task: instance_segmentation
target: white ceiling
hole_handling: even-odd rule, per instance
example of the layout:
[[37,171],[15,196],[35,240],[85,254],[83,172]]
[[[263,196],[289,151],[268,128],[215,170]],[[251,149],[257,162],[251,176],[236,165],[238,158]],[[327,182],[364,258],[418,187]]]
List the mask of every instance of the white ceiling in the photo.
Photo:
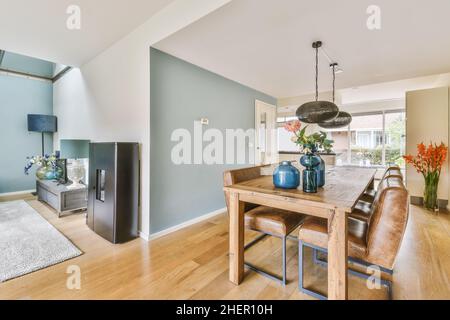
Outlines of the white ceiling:
[[[72,66],[80,66],[100,53],[143,23],[153,15],[174,0],[38,0],[0,0],[0,49],[35,57]],[[81,30],[70,31],[66,26],[66,22],[69,16],[66,12],[69,5],[78,5],[81,10]]]
[[[314,52],[310,44],[315,40],[322,40],[326,51],[345,71],[337,77],[337,88],[345,88],[441,73],[450,71],[450,20],[448,16],[450,9],[450,0],[425,1],[421,0],[315,0],[234,0],[234,1],[157,44],[156,48],[231,79],[279,98],[309,93],[314,90]],[[371,31],[366,27],[367,14],[366,10],[371,3],[381,7],[381,30]],[[328,61],[321,55],[321,77],[319,81],[320,91],[331,89],[331,73],[328,67]]]
[[342,104],[352,104],[370,101],[405,99],[406,93],[408,91],[420,90],[448,86],[450,83],[450,73],[443,74],[439,74],[395,81],[375,84],[364,86],[348,88],[340,90],[339,93]]

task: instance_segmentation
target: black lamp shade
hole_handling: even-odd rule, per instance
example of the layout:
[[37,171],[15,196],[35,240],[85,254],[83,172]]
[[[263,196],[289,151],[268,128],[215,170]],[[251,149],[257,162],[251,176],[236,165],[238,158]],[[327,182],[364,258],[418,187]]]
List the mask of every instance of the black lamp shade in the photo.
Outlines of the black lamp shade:
[[27,116],[28,120],[28,131],[35,132],[47,132],[51,133],[53,132],[57,132],[57,116],[43,115],[30,114]]
[[313,102],[308,102],[302,105],[297,109],[296,114],[299,120],[305,123],[319,123],[332,120],[336,118],[339,114],[339,110],[337,106],[333,103],[328,101],[311,101]]
[[319,126],[326,129],[331,129],[340,128],[348,126],[351,122],[352,121],[352,117],[349,113],[341,111],[336,118],[330,121],[321,122],[320,121]]

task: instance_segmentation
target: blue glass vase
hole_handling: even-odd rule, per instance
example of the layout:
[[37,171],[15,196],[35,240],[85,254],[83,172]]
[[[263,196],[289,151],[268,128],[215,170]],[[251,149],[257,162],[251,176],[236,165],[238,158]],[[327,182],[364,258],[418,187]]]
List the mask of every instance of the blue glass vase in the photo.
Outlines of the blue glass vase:
[[300,184],[300,173],[298,169],[292,165],[290,161],[283,161],[275,170],[273,174],[273,184],[278,188],[289,189],[293,189],[297,188]]
[[304,155],[300,158],[300,162],[306,169],[303,170],[303,191],[307,193],[316,193],[318,188],[318,177],[316,169],[321,163],[321,158],[317,156],[312,153],[309,153]]
[[308,168],[303,170],[303,191],[306,193],[316,193],[318,189],[317,180],[317,173],[315,169],[308,169]]
[[63,170],[59,167],[45,166],[43,166],[36,170],[36,177],[41,180],[57,180],[61,178],[63,174]]
[[324,186],[325,184],[325,162],[318,154],[317,156],[320,160],[320,161],[319,165],[315,168],[317,176],[317,184],[319,188]]

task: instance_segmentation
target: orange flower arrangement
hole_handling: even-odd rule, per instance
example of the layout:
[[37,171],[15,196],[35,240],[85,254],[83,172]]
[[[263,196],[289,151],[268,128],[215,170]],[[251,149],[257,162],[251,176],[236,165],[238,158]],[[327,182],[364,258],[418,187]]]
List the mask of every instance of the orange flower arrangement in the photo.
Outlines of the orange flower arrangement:
[[406,162],[413,165],[416,168],[417,172],[422,174],[425,180],[424,203],[425,207],[433,210],[437,208],[437,190],[442,167],[447,158],[448,148],[443,142],[439,145],[430,143],[427,147],[422,142],[417,146],[418,156],[407,155],[403,156]]
[[405,161],[413,165],[416,169],[418,173],[422,173],[425,176],[431,173],[436,173],[440,174],[441,168],[447,157],[448,148],[443,142],[439,145],[430,143],[427,148],[422,142],[417,147],[418,152],[417,156],[408,155],[404,156]]

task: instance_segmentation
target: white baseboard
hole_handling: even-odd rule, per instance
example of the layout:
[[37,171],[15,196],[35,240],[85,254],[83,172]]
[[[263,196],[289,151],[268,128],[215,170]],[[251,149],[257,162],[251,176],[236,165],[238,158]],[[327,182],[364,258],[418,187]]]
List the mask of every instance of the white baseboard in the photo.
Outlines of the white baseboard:
[[143,232],[139,231],[139,237],[145,240],[145,241],[149,241],[150,239],[149,235]]
[[156,239],[174,232],[187,227],[211,218],[218,215],[223,213],[226,212],[227,208],[222,208],[203,215],[193,219],[187,221],[177,225],[161,231],[151,234],[150,235],[148,241],[150,241]]
[[32,190],[27,190],[14,192],[6,193],[0,193],[0,196],[4,197],[5,196],[13,196],[18,195],[32,193],[37,191],[34,189]]

